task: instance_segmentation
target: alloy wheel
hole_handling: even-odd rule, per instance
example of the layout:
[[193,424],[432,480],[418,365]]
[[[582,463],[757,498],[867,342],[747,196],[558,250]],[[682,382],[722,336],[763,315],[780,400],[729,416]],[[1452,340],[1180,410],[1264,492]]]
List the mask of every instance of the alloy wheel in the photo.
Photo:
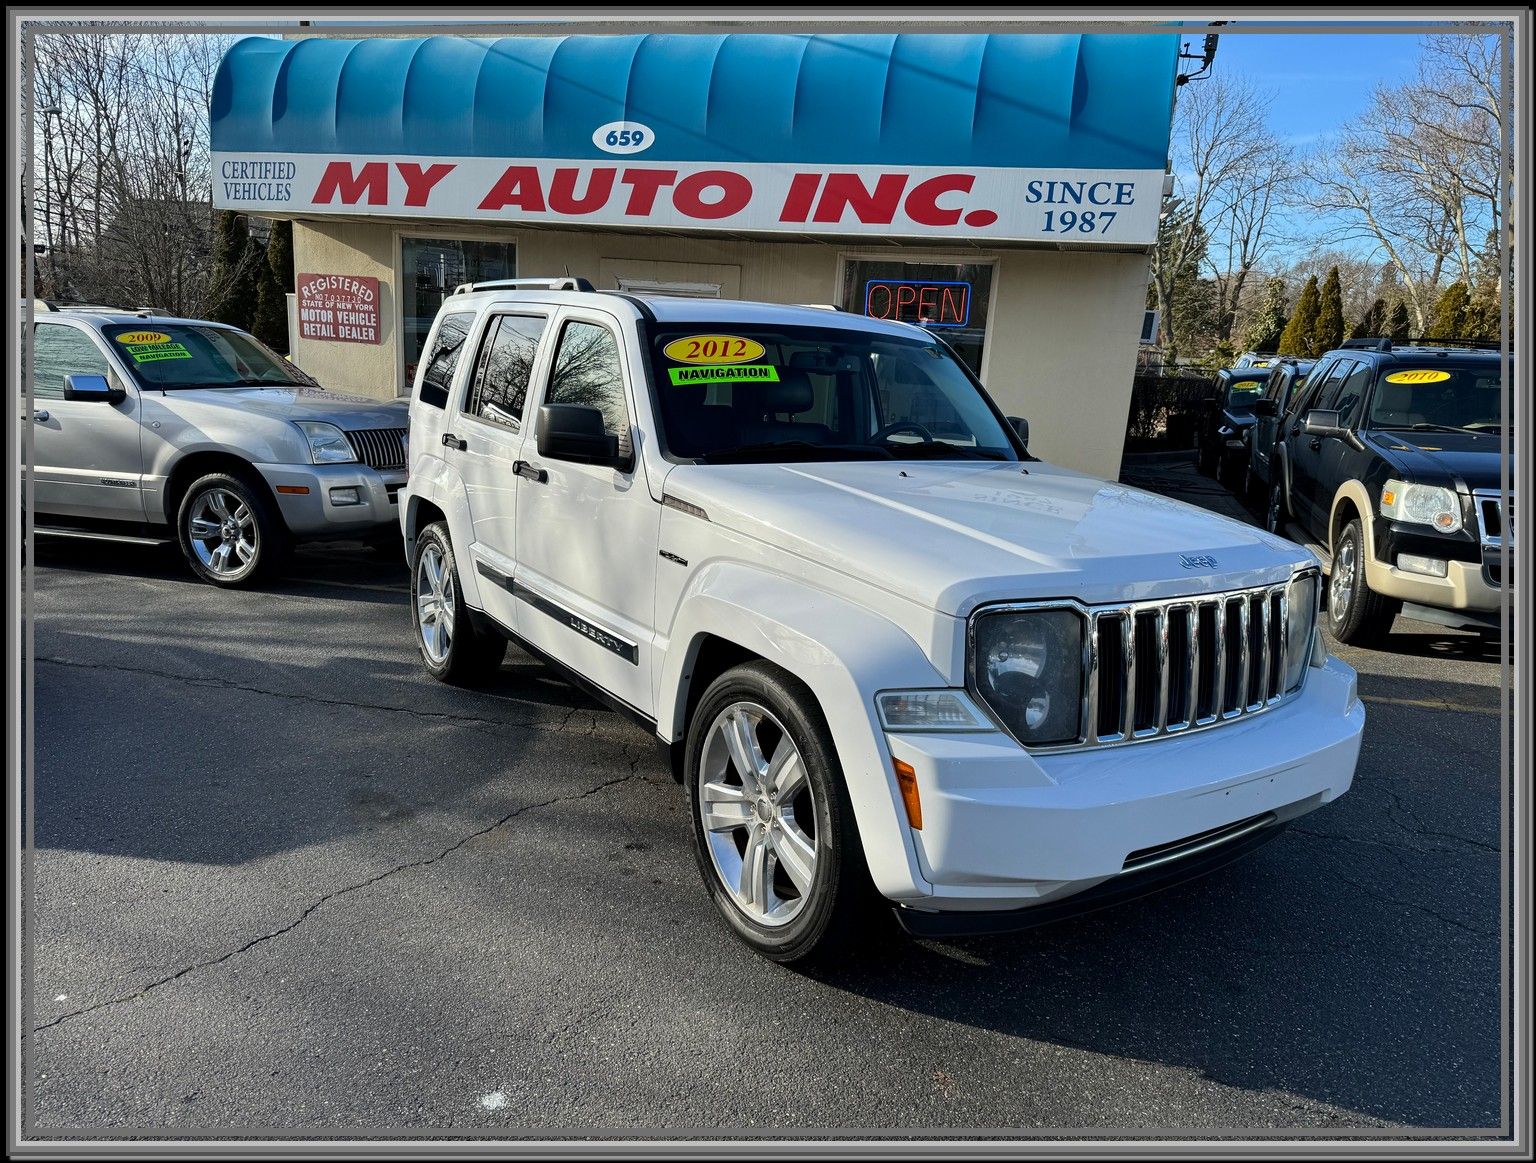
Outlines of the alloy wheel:
[[455,593],[452,575],[448,572],[442,547],[434,542],[424,546],[417,568],[417,609],[419,634],[423,649],[434,666],[444,665],[451,648],[455,613]]
[[786,925],[803,911],[815,883],[819,854],[815,798],[802,755],[778,718],[762,704],[743,700],[728,705],[716,716],[705,738],[699,768],[700,790],[698,808],[714,870],[737,908],[756,924],[772,927]]
[[1345,538],[1340,545],[1333,561],[1329,587],[1329,616],[1335,626],[1342,625],[1347,617],[1355,588],[1356,554],[1355,544],[1352,538]]
[[251,571],[256,564],[260,542],[255,515],[250,506],[232,491],[222,488],[210,488],[197,496],[189,510],[188,529],[190,545],[203,566],[222,580],[233,580]]

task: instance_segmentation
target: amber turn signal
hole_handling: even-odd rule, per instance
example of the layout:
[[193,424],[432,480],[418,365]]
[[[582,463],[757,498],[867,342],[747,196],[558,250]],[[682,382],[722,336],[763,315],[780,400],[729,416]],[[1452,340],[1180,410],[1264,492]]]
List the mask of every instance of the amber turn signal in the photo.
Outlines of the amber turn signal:
[[911,765],[901,760],[897,759],[893,761],[909,824],[915,830],[922,830],[922,814],[915,770]]

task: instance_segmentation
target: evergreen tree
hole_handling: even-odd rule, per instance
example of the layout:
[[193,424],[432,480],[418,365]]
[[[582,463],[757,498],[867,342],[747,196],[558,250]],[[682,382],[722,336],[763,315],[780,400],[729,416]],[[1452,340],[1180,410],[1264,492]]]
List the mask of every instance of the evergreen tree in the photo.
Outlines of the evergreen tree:
[[1315,357],[1340,346],[1344,337],[1344,323],[1341,284],[1338,267],[1333,265],[1329,270],[1321,290],[1319,313],[1310,338],[1310,354]]
[[1465,338],[1466,325],[1470,298],[1465,282],[1457,281],[1449,286],[1440,296],[1436,303],[1433,322],[1426,332],[1426,337],[1446,339]]
[[1278,353],[1306,357],[1311,355],[1311,340],[1316,328],[1321,308],[1319,287],[1315,276],[1310,276],[1307,281],[1298,299],[1293,313],[1279,341]]
[[288,335],[286,297],[277,275],[269,261],[269,249],[260,247],[253,238],[251,244],[255,286],[253,318],[249,330],[261,341],[279,353],[286,353],[288,349]]
[[1273,277],[1266,282],[1262,302],[1244,337],[1245,349],[1257,352],[1270,352],[1275,351],[1287,324],[1285,283],[1282,278]]
[[1377,297],[1349,334],[1350,339],[1383,337],[1385,333],[1387,309],[1385,299]]
[[272,269],[283,292],[287,293],[295,291],[295,271],[291,221],[281,220],[273,223],[267,247],[267,260]]
[[209,319],[249,330],[253,322],[257,289],[254,247],[241,215],[227,210],[219,215],[214,248],[214,266],[210,288]]
[[1406,303],[1402,298],[1395,301],[1387,322],[1387,332],[1394,343],[1401,343],[1407,341],[1410,337],[1410,317]]

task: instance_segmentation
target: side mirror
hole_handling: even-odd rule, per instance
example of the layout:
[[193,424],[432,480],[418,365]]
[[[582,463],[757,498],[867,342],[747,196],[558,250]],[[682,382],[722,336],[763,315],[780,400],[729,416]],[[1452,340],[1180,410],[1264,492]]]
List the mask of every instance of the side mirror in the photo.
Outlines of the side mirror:
[[1027,450],[1029,442],[1029,421],[1023,417],[1009,416],[1007,420],[1018,436],[1021,442]]
[[1312,409],[1306,413],[1304,421],[1304,430],[1307,435],[1318,437],[1344,437],[1348,432],[1340,424],[1340,412],[1333,410]]
[[1253,402],[1251,411],[1257,416],[1270,417],[1277,416],[1279,412],[1278,402],[1273,399],[1261,398]]
[[105,376],[97,374],[71,374],[66,376],[63,395],[64,400],[87,402],[98,402],[113,405],[120,403],[126,398],[126,393],[123,389],[113,387]]
[[590,405],[541,405],[538,416],[537,449],[540,456],[579,463],[613,466],[625,471],[632,467],[633,457],[621,455],[618,438],[606,432],[603,413]]

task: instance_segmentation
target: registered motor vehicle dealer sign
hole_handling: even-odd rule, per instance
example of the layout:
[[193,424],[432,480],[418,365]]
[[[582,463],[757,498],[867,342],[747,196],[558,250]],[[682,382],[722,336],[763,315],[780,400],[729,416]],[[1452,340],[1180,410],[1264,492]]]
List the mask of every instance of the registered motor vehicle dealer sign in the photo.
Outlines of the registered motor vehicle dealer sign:
[[298,274],[296,281],[298,323],[301,337],[307,339],[374,344],[381,344],[380,307],[380,286],[378,278],[329,274]]

